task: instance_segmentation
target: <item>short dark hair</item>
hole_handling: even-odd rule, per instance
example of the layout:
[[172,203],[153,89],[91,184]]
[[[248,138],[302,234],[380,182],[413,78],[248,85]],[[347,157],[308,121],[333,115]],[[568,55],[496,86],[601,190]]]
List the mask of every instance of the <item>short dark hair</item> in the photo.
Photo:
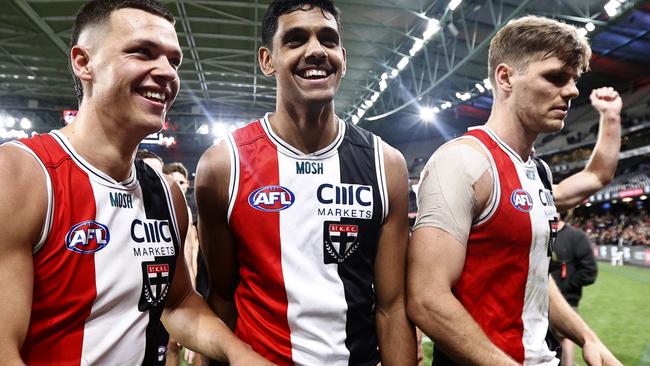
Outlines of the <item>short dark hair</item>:
[[163,168],[163,173],[169,175],[175,172],[177,172],[181,174],[187,179],[189,174],[187,168],[180,162],[174,162],[166,164],[165,164]]
[[136,158],[141,160],[148,159],[157,159],[162,164],[164,164],[163,159],[158,155],[146,149],[139,149],[136,154]]
[[[174,25],[175,21],[173,16],[165,6],[160,2],[156,0],[91,0],[84,4],[79,10],[77,14],[73,25],[70,46],[71,48],[78,44],[79,37],[83,30],[89,26],[101,24],[107,21],[113,12],[121,9],[128,8],[139,9],[164,18]],[[72,73],[75,91],[80,104],[83,97],[83,90],[81,82],[72,71],[71,59],[69,61],[70,65],[70,69]]]
[[320,8],[323,13],[327,12],[333,15],[336,22],[340,34],[342,29],[339,17],[341,13],[339,9],[335,6],[333,0],[274,0],[268,7],[262,21],[262,41],[263,45],[270,49],[272,48],[272,41],[278,27],[278,20],[281,15],[288,14],[298,10],[307,11],[316,8]]

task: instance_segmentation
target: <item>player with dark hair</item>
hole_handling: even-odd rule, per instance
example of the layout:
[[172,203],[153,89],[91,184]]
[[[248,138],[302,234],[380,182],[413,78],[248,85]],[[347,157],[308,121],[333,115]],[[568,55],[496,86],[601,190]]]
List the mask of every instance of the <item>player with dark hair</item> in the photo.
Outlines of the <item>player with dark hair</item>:
[[408,278],[408,309],[411,320],[435,341],[434,365],[557,365],[559,361],[545,343],[549,323],[582,347],[585,360],[591,365],[616,365],[620,364],[576,313],[571,309],[549,277],[549,258],[557,227],[556,212],[576,205],[611,181],[616,169],[620,147],[620,124],[621,98],[613,88],[600,88],[591,92],[591,104],[600,114],[599,134],[592,156],[584,169],[553,187],[549,167],[530,153],[539,133],[557,132],[562,129],[571,100],[578,96],[576,81],[588,68],[591,51],[585,38],[579,35],[575,27],[542,17],[527,16],[510,22],[497,33],[490,43],[488,68],[494,95],[492,111],[487,123],[444,145],[436,151],[422,171],[418,197],[418,215],[409,247]]
[[334,113],[334,99],[346,68],[345,50],[341,43],[338,12],[332,1],[298,1],[272,1],[263,19],[262,30],[263,45],[258,52],[261,72],[277,81],[277,99],[275,111],[231,134],[204,154],[199,163],[195,185],[199,217],[199,234],[210,277],[208,301],[239,337],[268,359],[283,365],[378,365],[415,365],[416,349],[414,329],[406,317],[404,295],[406,246],[408,238],[408,184],[406,164],[401,154],[370,133],[340,120]]
[[79,11],[73,32],[74,37],[70,53],[71,68],[77,80],[81,99],[79,113],[73,122],[60,130],[0,146],[0,182],[5,192],[0,204],[0,248],[3,253],[0,257],[0,349],[4,364],[57,365],[156,365],[164,363],[164,349],[159,338],[162,323],[182,343],[212,357],[240,365],[269,365],[230,331],[191,288],[184,259],[180,254],[188,222],[184,197],[177,186],[139,160],[134,161],[138,144],[147,135],[160,130],[179,89],[178,68],[183,57],[171,16],[157,1],[96,0],[85,3]]

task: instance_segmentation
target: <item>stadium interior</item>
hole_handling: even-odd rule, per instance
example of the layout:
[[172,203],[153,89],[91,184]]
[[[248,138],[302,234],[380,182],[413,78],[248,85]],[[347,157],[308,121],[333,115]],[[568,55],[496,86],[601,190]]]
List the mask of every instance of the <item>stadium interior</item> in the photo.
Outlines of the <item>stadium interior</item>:
[[[569,222],[586,230],[594,245],[597,258],[607,262],[621,251],[624,263],[650,267],[650,60],[650,1],[622,0],[339,0],[335,3],[342,11],[343,44],[347,51],[347,70],[336,99],[337,116],[375,133],[402,152],[407,162],[412,187],[417,187],[419,175],[431,154],[443,143],[464,133],[468,127],[483,124],[490,112],[492,98],[487,73],[487,51],[491,37],[508,21],[529,14],[547,16],[576,26],[590,41],[593,51],[590,70],[577,82],[581,94],[573,103],[562,132],[540,136],[535,145],[536,153],[550,165],[556,183],[584,167],[596,141],[599,117],[588,101],[591,89],[610,85],[620,92],[624,101],[622,146],[615,180],[570,212]],[[185,58],[180,69],[181,91],[162,131],[149,137],[141,146],[158,154],[167,162],[182,161],[192,174],[203,151],[234,129],[258,118],[275,108],[275,83],[260,72],[257,62],[261,18],[269,0],[163,0],[177,18],[176,27]],[[75,12],[84,1],[70,0],[3,0],[0,12],[0,143],[60,128],[74,119],[77,104],[68,67],[69,40]],[[625,365],[650,365],[650,327],[638,332],[621,324],[611,332],[614,339],[629,331],[639,346],[629,352],[624,346],[631,341],[623,337],[620,348],[611,347],[615,354],[629,353]],[[650,268],[625,278],[641,278],[637,291],[645,291],[645,303],[634,308],[638,316],[650,319]],[[413,220],[416,213],[415,194],[412,190],[409,215]],[[613,267],[605,267],[604,277],[619,275]]]

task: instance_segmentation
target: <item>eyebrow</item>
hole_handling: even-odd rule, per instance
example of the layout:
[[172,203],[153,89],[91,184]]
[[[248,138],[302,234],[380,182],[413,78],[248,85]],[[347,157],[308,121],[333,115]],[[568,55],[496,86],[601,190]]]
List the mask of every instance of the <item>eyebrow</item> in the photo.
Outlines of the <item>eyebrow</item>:
[[[294,27],[289,29],[282,35],[281,39],[283,43],[284,43],[292,37],[303,35],[308,32],[306,28],[300,27]],[[318,29],[317,34],[319,35],[323,34],[328,35],[336,35],[339,40],[340,36],[338,29],[328,26]]]
[[[157,49],[159,48],[162,49],[163,47],[162,45],[156,42],[152,41],[148,39],[143,38],[141,39],[135,39],[129,42],[126,47],[127,48],[138,46]],[[174,55],[176,57],[180,60],[182,60],[183,56],[182,51],[176,49],[172,49],[171,51]]]

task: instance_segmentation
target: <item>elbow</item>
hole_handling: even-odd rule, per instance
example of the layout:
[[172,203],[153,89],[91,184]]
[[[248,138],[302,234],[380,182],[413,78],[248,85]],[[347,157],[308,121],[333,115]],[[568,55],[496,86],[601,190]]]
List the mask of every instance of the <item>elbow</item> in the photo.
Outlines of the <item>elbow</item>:
[[420,293],[407,296],[406,303],[406,312],[409,319],[417,326],[424,329],[424,324],[431,321],[437,313],[435,300],[425,294]]

